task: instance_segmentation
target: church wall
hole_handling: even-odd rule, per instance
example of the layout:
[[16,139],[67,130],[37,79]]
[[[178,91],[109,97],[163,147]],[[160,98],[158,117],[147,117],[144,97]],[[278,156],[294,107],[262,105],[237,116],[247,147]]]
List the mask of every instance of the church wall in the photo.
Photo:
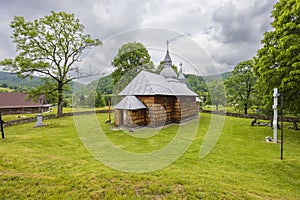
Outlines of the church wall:
[[169,123],[173,121],[173,115],[174,103],[176,99],[176,97],[172,96],[168,96],[157,95],[153,96],[138,96],[138,97],[147,107],[146,120],[148,125],[151,126],[158,126],[163,125],[167,123]]
[[179,102],[180,106],[180,111],[179,111],[181,115],[180,117],[180,121],[187,120],[185,119],[193,118],[198,116],[198,107],[197,103],[195,99],[195,97],[190,97],[186,96],[188,97],[178,97]]
[[121,122],[122,118],[121,120],[122,115],[121,117],[122,113],[122,110],[116,109],[115,108],[114,115],[114,122],[115,126],[119,126],[122,125],[122,120]]
[[180,97],[170,96],[157,95],[153,96],[137,96],[146,106],[148,108],[146,112],[146,124],[150,126],[159,126],[170,123],[175,122],[180,122],[188,119],[193,118],[198,116],[198,107],[194,97]]
[[129,125],[133,127],[136,126],[145,126],[146,124],[146,109],[141,109],[137,110],[131,110],[130,109],[129,114],[131,117],[130,123]]
[[130,110],[115,110],[115,125],[118,126],[123,125],[127,127],[147,126],[154,127],[161,126],[165,124],[176,122],[178,123],[198,116],[198,107],[194,97],[183,97],[167,96],[158,95],[154,96],[137,96],[145,105],[148,109]]
[[114,122],[116,126],[123,126],[130,127],[145,126],[146,124],[146,109],[132,110],[122,110],[116,109],[115,112],[115,118]]

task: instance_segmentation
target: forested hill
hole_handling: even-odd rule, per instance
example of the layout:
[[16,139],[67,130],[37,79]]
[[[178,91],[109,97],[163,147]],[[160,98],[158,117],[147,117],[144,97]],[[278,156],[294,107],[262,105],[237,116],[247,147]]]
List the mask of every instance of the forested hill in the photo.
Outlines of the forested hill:
[[32,79],[28,78],[24,79],[19,78],[17,75],[9,72],[0,71],[0,87],[4,88],[8,88],[21,91],[30,89],[31,88],[35,87],[41,83],[41,79],[37,77],[33,77]]
[[[226,72],[221,74],[208,76],[198,76],[191,74],[185,74],[186,81],[190,88],[194,91],[199,95],[205,93],[207,90],[207,84],[211,81],[222,78],[224,80],[225,80],[233,74],[230,72]],[[95,90],[103,95],[107,95],[112,94],[113,90],[112,78],[110,74],[98,80],[96,80],[87,85],[81,92],[84,94],[85,93],[89,93],[86,91],[90,91],[92,87],[94,91]]]
[[225,80],[232,75],[232,72],[226,72],[219,74],[215,75],[203,76],[204,80],[208,80],[206,81],[222,78],[224,80]]
[[[0,71],[0,88],[9,88],[15,91],[25,91],[37,86],[41,83],[41,79],[38,77],[33,77],[32,79],[28,78],[24,79],[19,78],[17,75],[9,72]],[[202,77],[198,77],[194,75],[185,75],[188,83],[193,87],[191,88],[198,90],[202,87],[202,90],[205,84],[205,80],[207,81],[212,80],[216,78],[222,77],[223,79],[227,79],[231,74],[231,72],[227,72],[219,75],[206,76]],[[99,80],[94,81],[87,86],[89,92],[92,87],[93,89],[97,88],[101,94],[111,94],[113,86],[112,85],[112,80],[110,75],[105,77],[104,77]],[[84,93],[85,87],[83,87],[81,92]]]

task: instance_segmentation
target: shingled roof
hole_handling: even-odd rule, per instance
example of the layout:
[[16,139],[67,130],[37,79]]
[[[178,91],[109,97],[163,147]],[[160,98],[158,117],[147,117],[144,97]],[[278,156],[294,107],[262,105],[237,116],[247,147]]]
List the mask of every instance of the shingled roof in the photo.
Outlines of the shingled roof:
[[119,94],[119,95],[123,96],[150,95],[156,95],[177,96],[197,96],[197,94],[190,90],[185,84],[181,83],[176,79],[169,79],[157,74],[152,73],[144,71],[141,71]]
[[11,92],[13,93],[7,92],[1,92],[0,95],[0,109],[3,108],[17,108],[36,107],[48,107],[52,105],[48,104],[43,104],[46,102],[35,102],[32,100],[31,99],[27,100],[26,99],[27,94],[25,93],[19,93]]
[[132,110],[143,109],[147,107],[136,97],[134,96],[127,96],[121,100],[115,107],[115,109],[119,109]]

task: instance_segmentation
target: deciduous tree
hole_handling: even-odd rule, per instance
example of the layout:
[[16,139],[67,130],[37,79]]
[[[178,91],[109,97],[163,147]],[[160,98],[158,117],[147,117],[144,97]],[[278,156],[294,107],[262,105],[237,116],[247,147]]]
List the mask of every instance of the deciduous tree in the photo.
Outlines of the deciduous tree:
[[244,110],[244,114],[248,114],[248,109],[255,104],[255,96],[256,92],[255,85],[257,79],[254,74],[253,70],[253,66],[254,64],[253,60],[248,60],[240,63],[235,67],[233,71],[231,76],[224,82],[226,87],[227,101],[227,102],[232,103],[236,105]]
[[10,66],[8,68],[23,77],[32,76],[38,74],[47,80],[37,91],[39,92],[56,94],[58,106],[58,113],[59,115],[63,113],[64,92],[69,82],[76,78],[70,76],[68,72],[75,71],[74,63],[78,62],[79,58],[83,51],[91,47],[100,45],[101,41],[98,39],[92,39],[90,35],[84,33],[85,28],[74,15],[63,12],[53,12],[52,10],[51,15],[32,21],[25,21],[24,17],[20,16],[16,16],[10,25],[13,30],[12,38],[14,43],[16,43],[16,48],[18,55],[13,59],[6,59],[1,62],[2,65]]
[[254,71],[258,77],[259,91],[264,100],[264,102],[271,110],[273,88],[279,88],[279,92],[284,96],[284,104],[285,108],[292,112],[296,113],[300,113],[300,106],[299,102],[300,96],[300,24],[300,4],[298,0],[279,0],[275,5],[271,15],[274,20],[271,24],[274,30],[265,33],[262,41],[263,47],[259,49],[255,58],[255,62]]
[[150,56],[147,49],[146,49],[142,43],[136,42],[132,42],[134,43],[129,43],[125,44],[118,50],[118,54],[113,58],[112,64],[115,68],[113,73],[112,74],[113,82],[114,86],[121,78],[123,78],[122,82],[122,86],[126,86],[141,70],[152,71],[153,71],[154,67],[153,63],[150,59]]
[[226,103],[225,89],[224,85],[222,81],[218,79],[216,79],[211,81],[206,85],[208,85],[209,97],[211,104],[216,106],[216,111],[218,111],[220,105],[225,105]]

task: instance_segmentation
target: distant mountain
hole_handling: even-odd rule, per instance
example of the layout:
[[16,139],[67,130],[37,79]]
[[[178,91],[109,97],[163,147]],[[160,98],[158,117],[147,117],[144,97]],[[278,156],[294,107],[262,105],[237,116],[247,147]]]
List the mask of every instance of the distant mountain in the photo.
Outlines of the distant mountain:
[[112,77],[111,75],[108,75],[96,80],[95,80],[90,83],[86,85],[81,84],[83,85],[80,86],[79,84],[79,88],[76,84],[76,93],[87,94],[92,91],[96,91],[102,93],[100,94],[105,95],[112,94],[113,87],[112,82],[113,82]]
[[203,75],[204,80],[208,81],[216,79],[220,79],[220,78],[224,80],[228,78],[232,75],[232,72],[226,72],[224,73],[214,75],[204,76]]
[[[16,74],[8,72],[2,71],[0,71],[0,88],[5,89],[5,88],[10,89],[14,91],[26,91],[31,89],[42,83],[42,79],[38,77],[28,78],[23,79],[18,77]],[[71,89],[74,83],[75,85],[76,83],[76,92],[83,93],[83,94],[88,92],[89,91],[96,91],[101,93],[102,94],[111,94],[113,89],[112,80],[112,79],[111,75],[108,75],[92,82],[90,84],[86,85],[80,84],[82,83],[74,82],[70,83]],[[233,72],[226,72],[221,74],[208,76],[202,76],[203,80],[207,81],[211,81],[211,80],[220,78],[220,77],[224,80],[231,76]],[[186,78],[190,79],[193,75],[186,75]],[[195,87],[199,84],[194,83]]]
[[[95,92],[99,92],[103,95],[108,95],[113,93],[113,91],[114,87],[112,83],[113,81],[111,75],[106,75],[108,76],[103,77],[92,82],[86,85],[82,85],[81,87],[76,87],[76,93],[85,94],[87,94],[91,92],[91,91]],[[192,89],[198,93],[202,93],[207,90],[206,87],[207,82],[217,79],[223,78],[221,79],[225,80],[233,74],[230,72],[226,72],[221,74],[208,76],[199,76],[191,74],[185,74],[186,79],[189,86]]]
[[0,71],[0,87],[4,87],[16,90],[27,90],[35,87],[40,84],[41,84],[42,80],[38,77],[28,78],[23,79],[19,78],[16,74],[8,72]]
[[[11,89],[10,91],[27,91],[38,86],[42,84],[43,80],[37,76],[31,78],[27,78],[23,79],[18,77],[16,74],[8,72],[0,71],[0,88],[2,88],[1,92],[2,91],[6,88]],[[77,88],[82,88],[85,86],[82,84],[77,82],[76,85]],[[72,89],[75,82],[70,82],[69,85],[71,89]],[[71,93],[68,91],[66,91],[66,93]]]

